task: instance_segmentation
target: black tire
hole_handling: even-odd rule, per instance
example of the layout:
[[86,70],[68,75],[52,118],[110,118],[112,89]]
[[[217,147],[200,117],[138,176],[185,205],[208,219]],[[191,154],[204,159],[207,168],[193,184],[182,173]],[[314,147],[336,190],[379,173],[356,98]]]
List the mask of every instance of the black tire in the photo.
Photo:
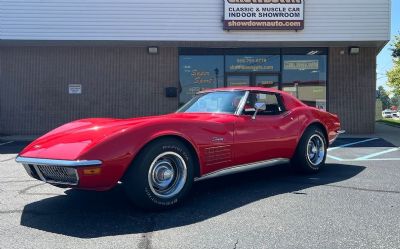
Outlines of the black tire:
[[[174,207],[180,204],[191,188],[193,183],[195,163],[190,151],[182,142],[177,139],[171,138],[167,138],[153,141],[145,147],[134,160],[125,175],[123,184],[128,197],[135,205],[146,210],[151,210],[153,211],[166,209]],[[171,181],[170,185],[176,187],[175,191],[168,192],[159,187],[163,183]],[[183,162],[185,163],[186,171],[186,176],[184,180],[184,167]]]
[[[324,134],[321,129],[315,126],[311,126],[306,130],[300,140],[298,145],[294,156],[291,161],[292,165],[297,172],[306,173],[317,173],[325,164],[327,152],[327,145],[326,138]],[[315,155],[310,151],[315,151],[312,145],[319,144],[315,141],[321,141],[321,151],[318,146],[315,146],[318,151]],[[310,142],[313,144],[310,146]]]

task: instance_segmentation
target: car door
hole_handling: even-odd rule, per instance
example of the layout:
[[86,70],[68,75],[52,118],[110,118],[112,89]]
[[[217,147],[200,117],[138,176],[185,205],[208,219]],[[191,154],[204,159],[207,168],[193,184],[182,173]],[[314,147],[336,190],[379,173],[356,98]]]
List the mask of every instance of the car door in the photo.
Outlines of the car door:
[[[246,163],[257,162],[279,158],[287,158],[291,157],[296,146],[296,136],[297,119],[290,111],[286,110],[279,94],[266,92],[251,92],[248,97],[244,110],[237,118],[235,123],[234,140],[234,161],[235,165],[248,164]],[[254,119],[253,116],[255,111],[254,104],[261,102],[266,103],[266,110],[258,112]]]

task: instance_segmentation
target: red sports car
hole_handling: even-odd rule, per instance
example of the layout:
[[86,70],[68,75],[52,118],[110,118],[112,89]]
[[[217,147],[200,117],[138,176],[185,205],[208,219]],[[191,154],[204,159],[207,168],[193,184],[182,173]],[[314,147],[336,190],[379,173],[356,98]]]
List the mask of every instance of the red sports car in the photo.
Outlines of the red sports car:
[[158,116],[127,119],[110,119],[102,118],[78,120],[59,127],[36,140],[24,149],[15,160],[22,164],[30,176],[56,186],[101,191],[111,189],[119,183],[123,184],[130,199],[137,205],[147,209],[159,209],[174,206],[181,202],[190,189],[194,181],[289,162],[299,171],[308,172],[317,172],[325,163],[327,148],[341,132],[339,118],[335,115],[306,105],[287,93],[272,89],[252,87],[237,87],[202,91],[175,113]]

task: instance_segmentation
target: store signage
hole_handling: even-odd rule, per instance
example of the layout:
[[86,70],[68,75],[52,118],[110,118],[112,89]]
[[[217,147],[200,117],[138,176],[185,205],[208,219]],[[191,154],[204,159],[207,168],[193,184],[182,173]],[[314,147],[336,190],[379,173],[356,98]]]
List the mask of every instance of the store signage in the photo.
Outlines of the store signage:
[[69,84],[69,94],[82,94],[82,85],[80,84]]
[[224,0],[224,29],[227,30],[304,30],[304,0]]
[[319,61],[317,60],[287,60],[285,61],[284,62],[284,70],[318,70],[319,68]]

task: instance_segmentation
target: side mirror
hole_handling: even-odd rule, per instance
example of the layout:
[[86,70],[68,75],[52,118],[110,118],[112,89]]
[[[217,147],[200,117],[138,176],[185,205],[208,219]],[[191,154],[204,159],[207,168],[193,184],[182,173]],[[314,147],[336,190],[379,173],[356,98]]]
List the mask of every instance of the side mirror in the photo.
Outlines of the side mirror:
[[252,117],[252,119],[256,119],[257,113],[260,111],[265,111],[266,109],[266,103],[258,102],[256,103],[255,103],[254,107],[255,111]]

